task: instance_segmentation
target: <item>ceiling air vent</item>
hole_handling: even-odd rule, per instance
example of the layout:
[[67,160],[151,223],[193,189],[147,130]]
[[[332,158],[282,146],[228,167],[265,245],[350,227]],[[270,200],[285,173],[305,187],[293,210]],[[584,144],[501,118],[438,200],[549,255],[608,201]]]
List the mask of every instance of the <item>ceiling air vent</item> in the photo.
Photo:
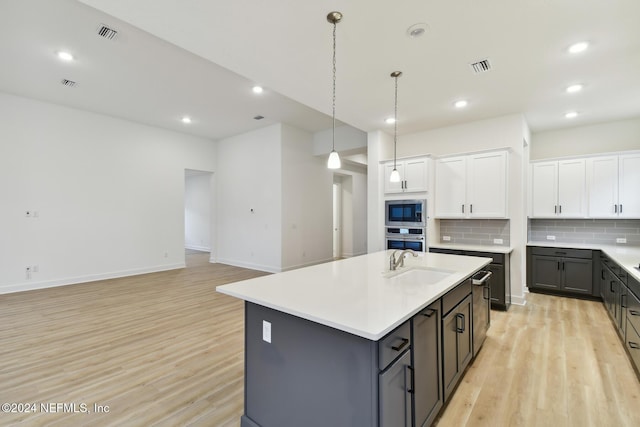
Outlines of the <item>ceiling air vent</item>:
[[254,120],[260,120],[264,119],[264,116],[258,115],[254,117],[253,116]]
[[491,70],[492,68],[490,63],[488,59],[484,59],[470,64],[471,67],[474,73],[475,74],[479,74],[487,72]]
[[67,87],[73,87],[77,84],[75,83],[77,82],[66,79],[62,79],[61,82],[61,84]]
[[118,33],[119,32],[103,24],[101,24],[98,28],[97,32],[99,36],[107,39],[111,40],[115,39]]

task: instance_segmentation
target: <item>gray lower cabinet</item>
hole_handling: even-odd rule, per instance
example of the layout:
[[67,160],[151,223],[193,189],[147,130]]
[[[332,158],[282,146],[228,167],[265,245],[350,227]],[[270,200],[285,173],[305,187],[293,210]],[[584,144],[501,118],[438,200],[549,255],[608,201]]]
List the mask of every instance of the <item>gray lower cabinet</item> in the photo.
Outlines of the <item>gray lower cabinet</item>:
[[629,291],[627,287],[628,276],[626,272],[604,254],[601,254],[601,292],[604,303],[613,321],[620,336],[624,339],[625,335],[627,311],[627,302],[629,295]]
[[593,296],[594,291],[593,282],[593,251],[589,250],[537,247],[529,247],[528,252],[528,271],[528,286],[531,291],[548,291],[557,293]]
[[412,425],[412,420],[411,409],[412,405],[411,394],[411,352],[407,350],[404,355],[392,364],[387,370],[380,374],[379,385],[380,414],[379,427],[408,427]]
[[442,369],[441,356],[441,304],[439,300],[413,318],[413,328],[412,332],[414,379],[413,389],[414,403],[414,418],[416,427],[423,427],[431,425],[443,405]]
[[443,317],[442,323],[443,349],[443,371],[444,395],[445,403],[449,399],[451,395],[472,357],[472,326],[471,321],[472,317],[472,300],[471,295],[469,295]]
[[443,248],[429,248],[429,251],[435,253],[441,253],[457,255],[474,256],[492,258],[492,262],[484,268],[491,271],[492,275],[490,284],[491,290],[491,309],[508,310],[511,304],[510,269],[510,255],[501,253],[472,251]]

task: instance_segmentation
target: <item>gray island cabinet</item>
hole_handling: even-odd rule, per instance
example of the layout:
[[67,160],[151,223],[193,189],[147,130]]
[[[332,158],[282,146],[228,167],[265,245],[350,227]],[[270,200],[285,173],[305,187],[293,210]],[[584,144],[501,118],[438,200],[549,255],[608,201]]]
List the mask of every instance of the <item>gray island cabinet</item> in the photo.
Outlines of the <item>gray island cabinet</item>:
[[[471,276],[491,260],[438,254],[425,254],[414,260],[407,258],[407,266],[396,273],[384,272],[384,261],[388,261],[388,251],[316,266],[218,287],[220,292],[245,299],[245,397],[241,427],[334,426],[393,427],[430,425],[455,387],[471,357],[472,347]],[[446,277],[434,279],[433,283],[423,283],[402,273],[414,269],[433,270]]]

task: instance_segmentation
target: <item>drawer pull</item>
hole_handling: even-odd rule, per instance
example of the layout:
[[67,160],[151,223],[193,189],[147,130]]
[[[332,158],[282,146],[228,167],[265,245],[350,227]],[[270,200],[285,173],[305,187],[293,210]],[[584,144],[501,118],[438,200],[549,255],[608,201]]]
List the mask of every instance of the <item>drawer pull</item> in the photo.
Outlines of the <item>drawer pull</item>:
[[636,310],[629,310],[629,313],[634,316],[640,316],[640,312]]
[[434,309],[429,309],[427,310],[429,311],[421,313],[426,317],[430,317],[438,311]]
[[558,255],[565,255],[568,253],[566,252],[556,251],[555,254]]
[[629,341],[628,343],[630,348],[635,349],[640,349],[640,345],[636,343]]
[[414,370],[412,366],[406,366],[407,370],[409,370],[410,374],[410,387],[407,391],[408,393],[413,394],[415,389],[415,381],[414,376],[415,378]]
[[398,346],[391,346],[392,350],[396,351],[400,351],[404,349],[408,344],[409,343],[409,339],[404,338],[400,338],[402,339],[402,343]]

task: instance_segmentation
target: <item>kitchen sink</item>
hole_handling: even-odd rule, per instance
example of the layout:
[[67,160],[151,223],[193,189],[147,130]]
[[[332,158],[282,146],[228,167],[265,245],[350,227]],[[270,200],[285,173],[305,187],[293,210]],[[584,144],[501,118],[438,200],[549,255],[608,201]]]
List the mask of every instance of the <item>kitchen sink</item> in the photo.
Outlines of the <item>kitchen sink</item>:
[[397,283],[423,285],[429,285],[438,283],[455,272],[446,270],[424,267],[412,267],[402,270],[398,270],[386,273],[386,277]]

